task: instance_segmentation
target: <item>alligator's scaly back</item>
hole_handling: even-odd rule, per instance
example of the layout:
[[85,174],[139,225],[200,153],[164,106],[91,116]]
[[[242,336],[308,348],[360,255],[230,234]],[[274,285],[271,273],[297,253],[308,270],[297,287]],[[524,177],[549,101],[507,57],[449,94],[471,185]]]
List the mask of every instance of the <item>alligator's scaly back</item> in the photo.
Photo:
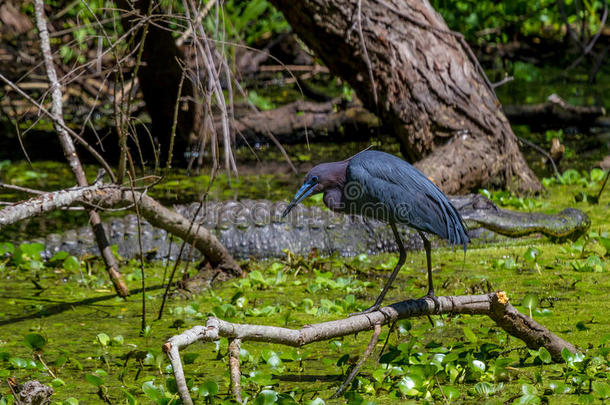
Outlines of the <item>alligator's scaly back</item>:
[[[312,207],[299,206],[283,221],[279,217],[286,204],[259,200],[244,201],[212,202],[206,204],[205,215],[200,214],[198,218],[202,225],[211,230],[236,258],[264,258],[285,256],[283,250],[287,249],[297,254],[307,255],[315,248],[321,256],[336,253],[342,256],[353,256],[361,253],[374,254],[397,250],[391,230],[387,225],[375,220],[366,220]],[[541,233],[552,238],[576,238],[588,229],[591,220],[581,211],[570,207],[555,215],[519,213],[500,209],[481,195],[450,197],[452,203],[470,227],[469,234],[475,241],[497,240],[497,234],[485,231],[482,227],[507,236],[519,236],[535,233]],[[99,254],[90,227],[83,227],[52,235],[36,240],[46,244],[46,257],[51,257],[58,251],[62,250],[76,255]],[[103,223],[111,243],[117,245],[119,253],[124,257],[131,258],[138,252],[138,229],[135,214]],[[167,233],[142,221],[142,244],[150,259],[177,258],[179,243],[171,243],[171,252],[168,256],[170,244]],[[406,227],[398,226],[407,249],[421,249],[421,241],[416,233]],[[178,211],[191,219],[196,211],[197,204],[174,207]],[[198,259],[200,253],[194,252],[193,258]]]

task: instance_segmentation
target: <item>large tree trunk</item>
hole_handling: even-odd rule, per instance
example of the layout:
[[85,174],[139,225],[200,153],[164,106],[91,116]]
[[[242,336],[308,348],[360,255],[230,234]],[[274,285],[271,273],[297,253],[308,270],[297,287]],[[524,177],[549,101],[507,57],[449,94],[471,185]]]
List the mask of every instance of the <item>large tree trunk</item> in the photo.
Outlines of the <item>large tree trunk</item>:
[[[538,191],[542,186],[526,163],[518,148],[515,137],[492,90],[463,40],[457,35],[450,32],[441,16],[424,0],[271,0],[283,13],[301,39],[325,62],[331,71],[349,82],[369,110],[376,113],[387,123],[393,126],[405,157],[432,178],[447,193],[461,193],[491,183],[523,191]],[[363,52],[360,25],[367,52]],[[361,7],[359,24],[359,2]]]

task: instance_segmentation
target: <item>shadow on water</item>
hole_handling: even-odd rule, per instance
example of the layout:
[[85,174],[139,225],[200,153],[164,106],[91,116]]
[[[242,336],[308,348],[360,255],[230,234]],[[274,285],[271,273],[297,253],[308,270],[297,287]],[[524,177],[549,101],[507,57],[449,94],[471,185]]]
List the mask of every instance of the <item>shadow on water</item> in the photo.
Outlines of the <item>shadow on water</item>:
[[[117,294],[108,294],[102,296],[87,298],[79,301],[67,302],[56,301],[49,299],[30,298],[22,296],[17,296],[1,295],[0,298],[5,299],[17,299],[27,301],[43,301],[51,303],[56,303],[56,305],[42,309],[32,314],[0,320],[0,326],[8,325],[20,322],[39,318],[43,318],[59,314],[65,311],[73,309],[76,307],[86,306],[116,298]],[[155,286],[146,287],[146,292],[163,289],[166,287],[162,285],[157,285]],[[136,295],[142,292],[142,288],[131,290],[131,296]]]

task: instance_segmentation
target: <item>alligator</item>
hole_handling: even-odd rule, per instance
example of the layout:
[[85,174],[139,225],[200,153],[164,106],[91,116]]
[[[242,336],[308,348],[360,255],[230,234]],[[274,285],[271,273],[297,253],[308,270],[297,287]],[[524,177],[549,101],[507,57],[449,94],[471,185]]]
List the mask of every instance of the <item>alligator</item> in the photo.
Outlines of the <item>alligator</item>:
[[[297,206],[285,220],[280,217],[287,203],[262,200],[243,200],[239,201],[206,202],[195,219],[195,223],[210,229],[234,257],[242,259],[283,257],[287,251],[301,255],[316,254],[325,256],[335,254],[342,256],[354,256],[362,253],[373,254],[398,250],[391,229],[387,224],[375,220],[339,214],[316,206]],[[589,228],[590,220],[584,212],[569,207],[556,214],[524,213],[501,209],[483,195],[472,195],[450,197],[451,201],[461,214],[469,229],[469,235],[475,243],[498,240],[503,237],[517,237],[532,234],[542,234],[554,239],[575,239]],[[58,233],[36,241],[46,244],[44,256],[51,257],[60,250],[78,255],[98,253],[90,226]],[[104,224],[110,243],[118,245],[118,253],[125,258],[136,257],[139,251],[137,218],[134,214],[108,221]],[[177,259],[181,241],[168,235],[166,231],[152,227],[147,221],[141,220],[141,229],[143,251],[147,259]],[[423,244],[416,232],[405,226],[399,226],[406,248],[410,250],[421,249]],[[173,208],[188,218],[193,218],[198,208],[198,203],[178,205]],[[200,259],[199,251],[183,251],[183,258]],[[433,243],[443,247],[443,241],[438,239]]]

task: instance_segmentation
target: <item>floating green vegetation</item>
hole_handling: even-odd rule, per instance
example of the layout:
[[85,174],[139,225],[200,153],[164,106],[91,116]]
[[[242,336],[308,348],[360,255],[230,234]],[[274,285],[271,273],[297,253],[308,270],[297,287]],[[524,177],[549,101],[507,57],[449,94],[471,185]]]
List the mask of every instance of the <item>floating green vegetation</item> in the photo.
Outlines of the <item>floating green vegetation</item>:
[[[573,199],[581,192],[591,193],[600,186],[596,172],[564,175],[565,179],[549,182],[549,193],[545,198],[521,199],[502,192],[489,193],[496,203],[520,210],[557,211],[569,205],[584,209],[592,220],[591,230],[575,242],[554,244],[543,238],[530,238],[470,248],[464,263],[462,255],[443,248],[434,252],[434,274],[439,295],[477,294],[503,289],[517,308],[583,350],[579,355],[564,354],[565,364],[551,364],[548,351],[527,349],[520,341],[510,337],[488,318],[462,315],[439,318],[402,320],[389,336],[385,326],[379,341],[389,343],[381,354],[381,342],[343,398],[328,400],[362,353],[369,339],[369,332],[298,348],[244,341],[241,352],[243,394],[256,404],[324,403],[387,404],[403,401],[435,403],[601,403],[610,399],[610,325],[608,321],[610,281],[610,221],[608,216],[609,194],[606,190],[597,204]],[[141,272],[138,261],[123,261],[121,267],[133,295],[124,300],[116,297],[99,260],[60,253],[46,263],[40,258],[40,244],[5,245],[0,245],[0,275],[4,287],[0,293],[0,377],[23,381],[36,379],[53,387],[55,404],[98,403],[179,403],[173,374],[161,347],[167,338],[215,316],[234,322],[294,327],[342,318],[371,304],[396,261],[395,254],[346,258],[300,257],[289,255],[283,260],[265,262],[243,261],[246,277],[215,283],[212,289],[192,298],[172,297],[162,320],[154,321],[160,306],[167,266],[161,263],[146,263],[147,328],[140,334]],[[227,360],[228,340],[222,339],[215,344],[192,345],[182,353],[188,384],[196,403],[231,403]],[[424,253],[412,253],[385,302],[389,303],[424,294],[426,286]],[[6,385],[0,386],[1,403],[11,403],[11,392]],[[196,271],[192,266],[185,274],[194,275]]]

